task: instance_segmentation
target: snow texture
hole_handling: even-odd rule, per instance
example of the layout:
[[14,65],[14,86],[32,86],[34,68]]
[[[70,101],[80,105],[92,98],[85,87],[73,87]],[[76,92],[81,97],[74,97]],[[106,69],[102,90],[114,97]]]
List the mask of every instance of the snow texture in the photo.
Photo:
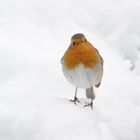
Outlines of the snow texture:
[[[1,0],[0,3],[0,140],[89,140],[140,140],[140,90],[139,86],[140,82],[140,23],[140,4],[139,0],[132,1],[130,0],[97,0],[91,1],[75,0],[59,0],[59,2],[55,0],[23,0]],[[63,76],[60,61],[70,42],[70,38],[74,33],[84,33],[87,38],[100,52],[104,60],[104,76],[100,88],[96,90],[96,97],[93,109],[83,107],[88,101],[85,96],[85,91],[82,89],[78,89],[78,96],[82,103],[75,105],[68,100],[73,98],[75,87],[69,84]]]

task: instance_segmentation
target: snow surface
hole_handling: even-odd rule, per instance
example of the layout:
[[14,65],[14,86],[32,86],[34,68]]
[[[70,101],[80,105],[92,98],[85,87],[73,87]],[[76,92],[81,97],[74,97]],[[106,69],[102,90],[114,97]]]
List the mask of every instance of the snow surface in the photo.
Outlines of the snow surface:
[[[139,17],[140,9],[140,2],[137,0],[133,1],[129,0],[114,1],[110,0],[97,1],[65,0],[59,0],[59,4],[56,0],[49,1],[41,0],[27,1],[13,0],[9,1],[1,0],[0,3],[0,140],[86,140],[140,140],[140,90],[139,86],[140,80],[140,66],[139,51],[140,41],[139,37],[140,33],[140,21]],[[60,59],[70,43],[70,37],[76,32],[81,32],[85,34],[90,42],[99,50],[104,59],[104,77],[100,88],[96,90],[96,98],[94,102],[94,109],[86,108],[82,108],[87,100],[85,96],[85,91],[81,89],[78,90],[78,96],[80,97],[81,103],[76,106],[68,100],[73,98],[75,88],[67,82],[62,73]]]

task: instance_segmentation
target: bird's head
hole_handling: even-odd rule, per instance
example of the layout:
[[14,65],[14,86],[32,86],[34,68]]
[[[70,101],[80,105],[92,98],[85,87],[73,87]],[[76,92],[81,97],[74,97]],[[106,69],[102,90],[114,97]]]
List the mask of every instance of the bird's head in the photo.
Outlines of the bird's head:
[[71,43],[73,46],[78,45],[82,43],[87,41],[84,35],[80,33],[76,34],[71,37]]

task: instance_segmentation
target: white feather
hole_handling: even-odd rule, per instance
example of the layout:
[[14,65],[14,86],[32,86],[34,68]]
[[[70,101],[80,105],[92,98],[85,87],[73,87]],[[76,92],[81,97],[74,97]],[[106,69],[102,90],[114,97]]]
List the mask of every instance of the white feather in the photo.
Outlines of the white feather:
[[62,67],[64,75],[69,82],[74,85],[80,88],[89,88],[94,85],[96,85],[101,82],[102,77],[103,73],[103,68],[102,64],[98,64],[93,68],[87,68],[82,64],[78,65],[77,67],[73,69],[69,69],[65,67],[64,63],[62,61]]

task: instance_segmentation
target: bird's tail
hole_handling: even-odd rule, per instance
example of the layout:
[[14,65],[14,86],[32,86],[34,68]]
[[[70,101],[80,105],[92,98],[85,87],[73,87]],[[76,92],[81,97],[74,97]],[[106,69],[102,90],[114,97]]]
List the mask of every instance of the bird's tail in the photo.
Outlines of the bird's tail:
[[95,100],[95,95],[94,88],[92,86],[91,88],[87,88],[86,90],[86,94],[87,98],[89,98],[93,100],[94,98]]

